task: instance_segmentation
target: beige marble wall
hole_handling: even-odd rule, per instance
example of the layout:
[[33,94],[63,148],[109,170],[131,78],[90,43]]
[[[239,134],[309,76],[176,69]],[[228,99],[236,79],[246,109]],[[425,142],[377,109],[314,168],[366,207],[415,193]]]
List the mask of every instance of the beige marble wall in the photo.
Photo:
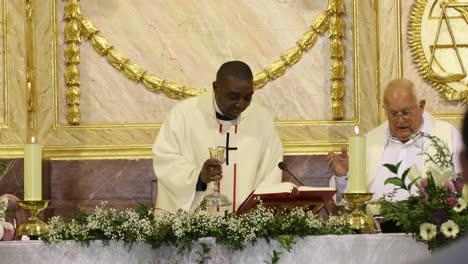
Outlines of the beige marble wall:
[[[208,87],[212,81],[216,70],[222,62],[232,59],[240,59],[250,63],[255,73],[275,60],[305,32],[318,14],[326,9],[327,1],[292,0],[288,1],[221,1],[209,0],[193,2],[188,0],[166,1],[121,1],[113,0],[101,1],[81,0],[83,14],[90,18],[115,47],[130,57],[132,61],[165,78],[194,87]],[[34,17],[36,82],[38,101],[38,138],[45,146],[45,156],[58,159],[141,158],[151,156],[151,145],[158,131],[159,123],[177,101],[146,91],[142,85],[129,81],[112,67],[85,42],[81,46],[82,125],[76,127],[65,124],[65,105],[63,76],[63,23],[62,18],[64,1],[60,0],[33,1]],[[277,118],[277,126],[287,154],[316,154],[338,149],[353,132],[354,125],[359,124],[364,133],[378,124],[378,101],[380,80],[377,71],[379,53],[376,6],[380,2],[372,0],[345,0],[347,29],[345,40],[347,53],[345,62],[347,66],[344,121],[330,121],[328,37],[319,37],[315,47],[282,77],[256,93],[256,99],[271,108]],[[8,87],[15,87],[9,95],[11,113],[9,126],[15,129],[16,138],[0,137],[1,144],[15,144],[15,155],[21,155],[20,148],[25,136],[24,128],[26,117],[24,75],[24,1],[8,1],[7,13],[13,17],[7,31],[9,66]],[[11,149],[2,151],[2,155],[12,156]]]

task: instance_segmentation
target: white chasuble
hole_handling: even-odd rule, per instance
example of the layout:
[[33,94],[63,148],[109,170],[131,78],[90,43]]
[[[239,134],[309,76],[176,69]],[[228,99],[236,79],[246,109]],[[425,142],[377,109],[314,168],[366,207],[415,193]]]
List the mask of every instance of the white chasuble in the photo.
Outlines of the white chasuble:
[[208,184],[206,191],[196,191],[196,186],[203,164],[209,157],[208,148],[220,146],[226,148],[226,162],[222,165],[223,171],[223,177],[219,184],[220,192],[228,197],[233,204],[227,208],[231,211],[235,211],[247,197],[253,191],[261,184],[280,183],[282,171],[276,166],[283,158],[281,141],[277,135],[272,117],[267,110],[253,102],[238,118],[237,123],[221,122],[216,118],[213,100],[213,92],[209,90],[200,96],[188,99],[175,106],[166,119],[160,130],[153,148],[153,164],[158,183],[158,190],[156,204],[156,208],[175,213],[178,209],[189,210],[195,208],[202,201],[203,197],[213,192],[213,183]]

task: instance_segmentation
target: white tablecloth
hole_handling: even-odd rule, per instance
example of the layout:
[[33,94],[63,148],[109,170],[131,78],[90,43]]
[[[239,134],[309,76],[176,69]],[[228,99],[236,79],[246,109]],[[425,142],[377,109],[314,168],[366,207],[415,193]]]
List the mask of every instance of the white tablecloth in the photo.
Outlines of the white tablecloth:
[[[428,257],[430,253],[424,244],[416,242],[409,235],[399,234],[377,234],[375,235],[341,235],[311,236],[303,239],[297,238],[292,250],[288,252],[274,240],[269,244],[263,239],[241,251],[229,251],[225,246],[211,245],[211,251],[208,255],[209,259],[204,263],[261,263],[265,260],[271,263],[271,255],[273,250],[283,252],[278,263],[372,263],[410,263]],[[178,253],[176,248],[171,247],[156,249],[152,249],[148,246],[133,245],[131,250],[121,242],[112,240],[109,246],[103,246],[101,241],[93,241],[89,247],[83,247],[78,243],[70,241],[51,244],[45,244],[40,241],[0,241],[0,263],[58,263],[62,264],[71,263],[176,263],[195,263],[201,257],[196,253],[202,251],[200,246],[197,242],[190,252]]]

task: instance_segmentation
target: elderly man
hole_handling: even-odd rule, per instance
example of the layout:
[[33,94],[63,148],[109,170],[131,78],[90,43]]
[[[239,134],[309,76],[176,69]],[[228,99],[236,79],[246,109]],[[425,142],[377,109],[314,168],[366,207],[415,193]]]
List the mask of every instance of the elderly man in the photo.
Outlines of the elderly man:
[[[389,83],[384,92],[384,106],[388,120],[378,127],[369,132],[366,136],[367,140],[367,169],[368,191],[374,193],[373,199],[377,199],[394,191],[394,185],[384,183],[387,178],[395,177],[383,164],[396,164],[401,161],[401,165],[399,169],[399,176],[408,168],[414,166],[421,172],[425,170],[421,147],[426,148],[427,139],[423,138],[414,139],[413,136],[419,132],[437,136],[446,142],[455,155],[456,171],[459,172],[457,158],[462,145],[460,134],[453,126],[446,122],[434,119],[430,114],[424,111],[426,101],[418,98],[414,85],[410,80],[398,79]],[[347,191],[348,173],[348,158],[346,148],[342,148],[342,154],[329,153],[328,158],[329,167],[335,174],[330,181],[330,186],[336,186],[338,192],[337,200],[341,199],[340,193]],[[401,189],[396,191],[392,200],[404,200],[408,198],[409,193]],[[412,194],[417,193],[416,188],[412,188]],[[407,181],[411,181],[408,176]]]
[[[253,96],[253,75],[248,65],[239,61],[231,61],[222,65],[216,74],[216,80],[213,84],[213,91],[208,91],[198,97],[189,99],[175,106],[164,122],[153,148],[154,158],[153,162],[155,173],[158,179],[158,191],[156,207],[173,213],[179,209],[188,210],[197,206],[206,195],[212,192],[213,182],[221,179],[219,187],[220,193],[226,195],[232,204],[230,209],[235,211],[251,192],[261,184],[281,183],[281,170],[276,166],[282,159],[282,146],[275,129],[273,119],[267,110],[251,101]],[[225,146],[226,156],[226,162],[221,167],[216,160],[209,159],[208,147]]]

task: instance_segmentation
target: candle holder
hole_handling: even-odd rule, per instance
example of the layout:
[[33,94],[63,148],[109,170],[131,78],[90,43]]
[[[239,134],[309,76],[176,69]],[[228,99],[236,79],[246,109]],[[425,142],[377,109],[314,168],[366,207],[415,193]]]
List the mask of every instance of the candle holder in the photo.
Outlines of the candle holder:
[[24,234],[25,235],[30,237],[38,237],[46,233],[46,224],[37,217],[37,214],[48,206],[50,200],[39,200],[33,201],[19,200],[18,202],[19,206],[29,212],[29,217],[26,222],[22,223],[16,230],[16,234],[15,236],[17,240],[20,240]]
[[342,193],[344,199],[352,204],[353,210],[350,214],[346,215],[345,218],[346,222],[352,227],[352,229],[360,230],[361,233],[375,233],[375,225],[373,219],[365,214],[361,209],[364,204],[372,198],[373,193]]

